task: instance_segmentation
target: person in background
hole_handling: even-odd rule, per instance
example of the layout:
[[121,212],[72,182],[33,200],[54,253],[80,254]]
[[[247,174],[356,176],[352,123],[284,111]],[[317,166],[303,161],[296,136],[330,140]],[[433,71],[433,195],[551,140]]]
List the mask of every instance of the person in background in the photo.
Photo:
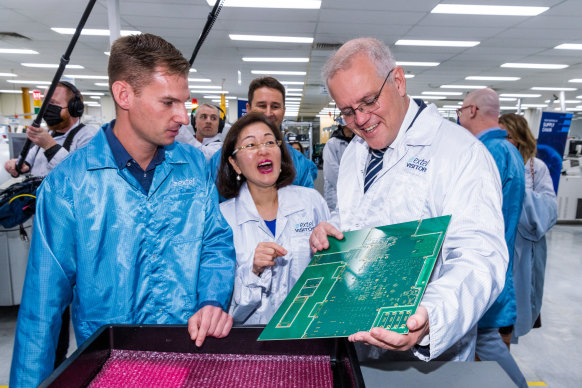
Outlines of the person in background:
[[[279,81],[272,77],[261,77],[255,79],[249,84],[247,108],[247,112],[260,112],[264,114],[267,120],[280,130],[284,119],[285,113],[285,88]],[[286,143],[291,156],[296,173],[293,184],[296,185],[313,188],[318,172],[316,165],[302,154]],[[213,168],[213,172],[215,179],[218,173],[221,157],[222,156],[218,153],[211,158],[210,163]]]
[[502,115],[499,119],[499,127],[507,131],[507,140],[519,150],[525,162],[525,195],[515,241],[513,272],[514,285],[516,296],[516,307],[517,315],[512,330],[506,330],[503,336],[505,344],[509,347],[510,342],[517,343],[519,337],[528,333],[540,320],[547,255],[546,234],[557,221],[557,201],[550,173],[545,163],[536,157],[536,143],[525,118],[516,114],[510,113]]
[[217,106],[209,104],[201,104],[196,111],[196,115],[191,117],[191,121],[195,128],[194,136],[187,128],[187,126],[182,126],[176,140],[184,143],[189,144],[202,151],[208,161],[222,147],[221,134],[221,130],[220,126],[224,124],[220,118],[221,111]]
[[457,111],[460,124],[484,144],[492,155],[496,163],[501,180],[503,193],[503,217],[505,228],[505,239],[509,255],[509,261],[503,290],[495,302],[483,316],[479,322],[476,349],[477,357],[484,361],[497,361],[518,387],[527,387],[527,382],[515,361],[504,344],[499,329],[514,325],[516,317],[516,305],[513,278],[513,262],[515,239],[518,223],[522,209],[525,190],[525,182],[523,164],[523,159],[517,149],[506,141],[507,132],[499,128],[498,122],[500,107],[499,98],[496,92],[487,88],[468,93],[461,107]]
[[87,145],[62,162],[45,178],[38,191],[34,229],[16,331],[10,379],[10,387],[35,387],[52,372],[55,348],[63,310],[70,304],[77,343],[82,343],[104,324],[188,324],[189,335],[200,347],[206,336],[223,337],[229,334],[233,319],[225,312],[233,288],[236,259],[232,241],[232,231],[220,212],[217,191],[202,153],[190,146],[174,142],[180,126],[189,121],[184,103],[189,99],[188,81],[189,63],[175,47],[158,36],[146,33],[118,38],[111,47],[108,69],[109,84],[116,108],[116,119],[104,126]]
[[228,200],[220,205],[221,211],[233,230],[237,261],[235,284],[229,311],[237,325],[267,324],[283,301],[311,259],[309,236],[314,226],[328,219],[329,211],[321,195],[314,189],[291,185],[295,174],[288,148],[284,144],[280,130],[258,112],[250,112],[234,123],[225,139],[217,183],[219,193]]
[[324,148],[322,156],[323,160],[324,186],[324,197],[331,211],[335,210],[337,199],[337,182],[340,163],[343,154],[346,148],[352,139],[354,135],[353,131],[349,127],[340,124],[337,128],[331,135]]
[[[86,145],[99,130],[92,126],[86,125],[81,122],[81,117],[84,111],[83,96],[74,85],[66,81],[60,81],[55,89],[43,118],[47,124],[49,131],[41,127],[37,128],[32,126],[27,127],[27,137],[34,145],[30,149],[22,166],[22,173],[29,173],[34,176],[44,177],[70,153]],[[70,309],[66,307],[62,316],[62,324],[55,359],[55,368],[65,360],[69,345]],[[19,175],[16,168],[19,159],[15,158],[7,161],[4,168],[14,177]]]
[[[84,111],[83,97],[77,88],[72,84],[66,81],[60,81],[54,91],[43,118],[48,126],[49,131],[41,127],[37,128],[32,126],[27,127],[27,137],[34,145],[30,149],[23,165],[21,173],[29,173],[34,176],[45,176],[70,153],[86,145],[93,137],[99,129],[81,123],[80,119]],[[5,166],[6,171],[14,177],[20,175],[16,170],[17,158],[6,161]]]
[[416,312],[407,319],[408,334],[400,334],[378,327],[349,336],[349,340],[375,346],[357,346],[359,359],[376,358],[400,360],[412,359],[470,361],[474,360],[476,324],[501,291],[508,260],[507,249],[503,236],[502,200],[500,179],[495,163],[483,144],[465,130],[443,118],[434,105],[427,105],[421,100],[413,100],[407,95],[404,69],[398,66],[386,44],[371,38],[349,40],[327,60],[323,72],[328,89],[346,124],[356,135],[343,153],[338,176],[338,202],[329,223],[323,222],[313,230],[310,240],[313,252],[329,248],[328,234],[342,240],[342,232],[447,215],[452,216],[440,253],[435,264],[432,276]]
[[296,141],[292,141],[294,142],[289,142],[290,145],[296,150],[302,154],[304,154],[304,150],[303,147],[300,142]]

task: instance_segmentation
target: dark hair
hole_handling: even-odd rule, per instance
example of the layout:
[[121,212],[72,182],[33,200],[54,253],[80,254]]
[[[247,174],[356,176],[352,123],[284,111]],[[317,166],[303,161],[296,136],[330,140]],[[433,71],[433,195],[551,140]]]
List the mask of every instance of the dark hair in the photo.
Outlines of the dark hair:
[[140,34],[136,35],[131,35],[119,38],[112,44],[108,65],[109,88],[112,93],[111,87],[113,83],[119,80],[123,80],[130,84],[137,94],[143,87],[149,83],[152,75],[157,67],[163,67],[166,73],[170,75],[180,75],[187,77],[189,71],[190,65],[187,59],[170,43],[158,36],[150,34]]
[[298,145],[299,146],[299,150],[298,151],[302,153],[304,153],[304,149],[301,143],[297,141],[293,141],[288,143],[294,148],[296,148],[292,146]]
[[[272,131],[276,139],[283,141],[282,135],[279,129],[269,122],[261,112],[250,112],[235,122],[230,129],[227,134],[223,144],[219,169],[216,183],[218,191],[223,198],[233,198],[238,196],[240,189],[246,179],[242,174],[240,180],[236,179],[238,175],[230,163],[229,158],[234,151],[240,134],[244,129],[250,125],[258,122],[263,123]],[[277,189],[284,187],[291,184],[295,178],[295,169],[289,151],[283,142],[280,148],[281,152],[281,171],[277,180],[276,185]]]
[[272,89],[278,90],[282,95],[283,105],[285,104],[285,94],[286,96],[285,88],[278,80],[269,76],[257,78],[252,81],[249,86],[248,93],[248,105],[252,108],[252,101],[254,97],[254,93],[257,89],[265,87]]

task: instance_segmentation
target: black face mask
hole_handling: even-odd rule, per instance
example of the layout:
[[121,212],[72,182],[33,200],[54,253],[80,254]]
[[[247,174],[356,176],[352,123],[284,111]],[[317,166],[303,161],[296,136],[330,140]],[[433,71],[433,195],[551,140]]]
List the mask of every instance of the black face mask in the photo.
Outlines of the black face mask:
[[61,111],[63,108],[59,106],[51,104],[48,104],[48,106],[46,110],[43,118],[49,127],[57,125],[63,122],[63,118],[61,116]]

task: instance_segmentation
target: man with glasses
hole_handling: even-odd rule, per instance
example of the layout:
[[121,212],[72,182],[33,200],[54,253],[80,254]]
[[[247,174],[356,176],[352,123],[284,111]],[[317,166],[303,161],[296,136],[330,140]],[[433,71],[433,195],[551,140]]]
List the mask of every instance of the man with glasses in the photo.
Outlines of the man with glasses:
[[499,128],[498,119],[500,111],[499,97],[496,92],[489,88],[485,88],[468,94],[463,103],[462,107],[457,110],[460,124],[484,144],[492,155],[497,165],[502,184],[503,200],[502,210],[505,229],[505,239],[509,253],[509,264],[506,272],[505,283],[503,290],[494,303],[479,321],[476,350],[477,356],[484,361],[497,361],[519,387],[527,387],[527,382],[503,341],[500,332],[500,328],[510,331],[516,319],[516,298],[513,282],[512,270],[515,238],[518,224],[521,215],[523,200],[525,193],[524,161],[517,148],[507,141],[507,132]]
[[451,214],[452,219],[429,284],[418,309],[406,322],[410,333],[403,335],[380,328],[352,334],[350,340],[376,346],[386,350],[358,347],[360,358],[377,357],[400,360],[410,358],[469,361],[474,359],[476,324],[501,291],[508,259],[503,233],[501,206],[501,186],[494,161],[483,145],[456,125],[443,118],[434,105],[427,106],[423,101],[410,99],[407,95],[404,70],[396,64],[388,48],[378,40],[367,38],[349,41],[328,59],[323,71],[328,88],[346,123],[357,136],[350,142],[341,161],[338,180],[338,204],[329,223],[321,223],[313,231],[310,240],[313,252],[328,248],[328,235],[343,239],[341,231],[354,230]]

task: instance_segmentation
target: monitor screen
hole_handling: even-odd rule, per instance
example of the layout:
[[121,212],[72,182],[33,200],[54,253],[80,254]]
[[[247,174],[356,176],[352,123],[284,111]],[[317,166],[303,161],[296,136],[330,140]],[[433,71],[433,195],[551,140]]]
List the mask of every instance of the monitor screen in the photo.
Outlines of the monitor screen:
[[27,139],[27,138],[25,133],[8,133],[8,141],[9,147],[10,159],[18,158],[21,151]]

